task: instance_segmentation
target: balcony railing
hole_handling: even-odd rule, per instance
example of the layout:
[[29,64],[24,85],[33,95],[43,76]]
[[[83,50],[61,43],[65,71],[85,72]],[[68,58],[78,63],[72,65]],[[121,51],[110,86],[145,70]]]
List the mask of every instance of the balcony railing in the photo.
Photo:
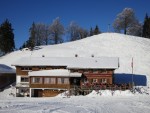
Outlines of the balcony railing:
[[18,83],[17,82],[16,87],[29,87],[29,83]]

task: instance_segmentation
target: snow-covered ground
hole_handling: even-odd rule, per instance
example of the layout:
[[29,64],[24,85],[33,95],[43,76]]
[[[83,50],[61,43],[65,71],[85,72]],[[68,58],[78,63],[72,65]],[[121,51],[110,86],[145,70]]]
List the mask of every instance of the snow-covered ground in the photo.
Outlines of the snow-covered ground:
[[[98,91],[93,91],[93,92],[86,96],[74,96],[68,97],[64,95],[66,94],[60,94],[56,97],[39,98],[19,97],[13,97],[12,93],[16,92],[14,87],[10,87],[0,93],[0,113],[149,113],[150,109],[150,96],[146,94],[145,93],[141,94],[137,92],[134,94],[129,91],[130,90],[124,91],[115,91],[112,95],[112,91],[108,90],[102,91],[96,92]],[[149,92],[150,92],[150,91],[146,91]]]
[[114,33],[102,33],[104,34],[97,35],[80,40],[72,42],[62,44],[46,46],[42,46],[31,52],[30,50],[16,51],[1,57],[0,58],[0,64],[5,64],[9,66],[14,62],[20,58],[25,57],[42,57],[43,55],[46,57],[74,57],[76,53],[80,57],[91,57],[92,54],[95,57],[100,57],[104,56],[111,57],[119,57],[120,65],[119,69],[116,70],[115,73],[125,73],[129,74],[132,73],[131,62],[133,56],[134,66],[134,71],[133,69],[134,74],[142,75],[146,75],[147,79],[147,86],[143,89],[141,88],[142,93],[136,93],[134,94],[129,91],[117,91],[113,92],[108,90],[98,92],[94,91],[86,96],[72,96],[68,98],[62,94],[56,97],[44,98],[17,98],[12,95],[15,91],[15,87],[8,88],[2,92],[0,92],[0,113],[28,113],[26,112],[33,113],[70,113],[149,113],[150,109],[150,95],[148,95],[150,88],[149,89],[150,83],[150,40],[148,39],[126,35]]

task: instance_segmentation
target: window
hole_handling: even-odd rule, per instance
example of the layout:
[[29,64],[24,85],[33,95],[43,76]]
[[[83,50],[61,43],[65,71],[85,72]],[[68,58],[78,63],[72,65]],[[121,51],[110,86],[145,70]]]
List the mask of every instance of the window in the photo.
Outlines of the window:
[[101,79],[101,83],[107,83],[107,79],[106,78],[102,78],[104,79]]
[[35,83],[40,84],[42,83],[42,78],[40,77],[33,77],[31,81],[31,83]]
[[45,78],[44,79],[44,84],[55,84],[56,82],[56,78],[51,78],[47,77]]
[[69,78],[58,78],[57,81],[58,84],[69,84]]
[[96,70],[93,70],[93,73],[98,73],[98,70],[94,69]]
[[44,67],[39,67],[40,70],[46,70],[46,67],[42,66]]
[[106,74],[107,74],[107,70],[101,70],[101,73]]
[[29,82],[29,79],[26,77],[21,77],[21,82]]
[[89,70],[84,70],[84,73],[89,73]]
[[21,70],[26,71],[32,70],[32,68],[30,67],[21,67]]
[[98,81],[98,79],[93,79],[92,81],[93,83],[97,83]]

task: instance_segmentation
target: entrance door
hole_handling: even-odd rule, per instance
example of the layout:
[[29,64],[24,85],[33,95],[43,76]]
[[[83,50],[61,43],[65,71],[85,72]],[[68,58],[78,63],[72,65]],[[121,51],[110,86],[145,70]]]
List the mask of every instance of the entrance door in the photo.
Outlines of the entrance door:
[[42,95],[43,93],[41,89],[34,89],[34,97],[42,97]]

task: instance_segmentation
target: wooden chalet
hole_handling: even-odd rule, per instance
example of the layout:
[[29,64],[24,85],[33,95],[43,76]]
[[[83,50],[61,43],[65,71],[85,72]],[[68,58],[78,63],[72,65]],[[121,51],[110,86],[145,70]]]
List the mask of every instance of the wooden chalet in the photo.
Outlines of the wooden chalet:
[[113,78],[114,70],[118,68],[119,66],[119,59],[115,57],[101,57],[97,58],[93,57],[92,58],[78,57],[70,58],[72,57],[64,57],[66,58],[60,57],[53,58],[45,57],[32,57],[28,58],[24,58],[11,65],[16,66],[16,76],[17,80],[16,89],[16,95],[19,96],[41,97],[55,96],[67,90],[68,90],[70,94],[79,94],[88,93],[89,89],[93,90],[93,89],[97,88],[94,86],[102,87],[108,85],[112,85],[113,83]]

